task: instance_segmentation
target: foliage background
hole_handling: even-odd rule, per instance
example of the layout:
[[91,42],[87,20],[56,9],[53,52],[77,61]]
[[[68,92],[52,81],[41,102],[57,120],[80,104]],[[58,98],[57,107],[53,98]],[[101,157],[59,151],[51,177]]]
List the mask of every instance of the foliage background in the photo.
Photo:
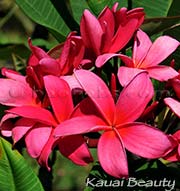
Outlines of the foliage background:
[[[129,9],[137,7],[144,7],[146,14],[146,20],[142,27],[151,37],[153,39],[160,35],[168,34],[180,41],[180,0],[158,0],[154,1],[150,0],[75,0],[16,0],[0,0],[0,68],[5,67],[12,68],[24,73],[24,70],[30,51],[27,44],[27,38],[31,37],[34,45],[38,45],[46,50],[48,50],[58,43],[64,41],[69,32],[74,30],[79,31],[79,25],[82,13],[85,8],[89,9],[97,16],[103,8],[107,5],[111,7],[114,3],[118,1],[121,7],[125,6],[129,8]],[[64,190],[83,190],[85,182],[85,179],[90,171],[92,164],[85,168],[76,166],[66,159],[59,155],[57,155],[57,159],[54,167],[53,176],[54,176],[53,183],[53,191]],[[29,158],[25,151],[23,151],[23,155],[35,172],[38,173],[38,166],[35,161]],[[180,68],[180,59],[179,48],[173,55],[176,61],[176,68]],[[3,115],[4,107],[0,105],[0,117]],[[95,150],[93,151],[95,158],[96,158]]]

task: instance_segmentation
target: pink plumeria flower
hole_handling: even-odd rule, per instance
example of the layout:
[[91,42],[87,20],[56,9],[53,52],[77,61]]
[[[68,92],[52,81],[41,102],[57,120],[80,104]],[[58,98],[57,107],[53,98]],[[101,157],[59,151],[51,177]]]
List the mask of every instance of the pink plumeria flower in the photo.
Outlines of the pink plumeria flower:
[[180,101],[180,72],[179,70],[179,75],[175,78],[171,80],[170,79],[170,84],[171,84],[176,94],[176,95]]
[[80,36],[76,36],[76,32],[71,32],[64,43],[57,46],[51,50],[47,53],[43,50],[37,46],[33,46],[30,39],[29,40],[29,45],[32,52],[32,54],[29,60],[27,70],[27,78],[32,87],[35,86],[36,89],[43,89],[43,76],[48,75],[62,76],[66,75],[70,75],[73,73],[73,69],[76,68],[81,67],[79,66],[84,65],[90,61],[86,60],[83,60],[85,48],[82,40]]
[[117,11],[118,3],[116,3],[111,10],[109,7],[105,7],[104,9],[97,18],[93,15],[87,10],[84,11],[80,24],[80,30],[82,38],[84,43],[87,48],[87,52],[91,52],[96,56],[98,56],[105,53],[114,53],[120,51],[128,42],[132,37],[135,31],[137,30],[144,20],[144,15],[143,8],[139,8],[133,9],[129,11],[125,8],[124,7]]
[[170,97],[165,98],[164,101],[167,106],[180,118],[180,101],[179,103],[180,97],[180,81],[179,76],[180,78],[179,74],[177,77],[171,80],[170,79],[170,84],[171,84],[176,94],[178,100],[175,99]]
[[147,71],[150,77],[160,81],[166,81],[173,78],[177,76],[179,74],[172,67],[163,65],[158,65],[164,60],[172,53],[176,50],[180,43],[176,40],[168,36],[162,36],[156,39],[156,40],[153,44],[147,34],[141,30],[138,30],[136,36],[133,49],[133,53],[132,58],[129,57],[125,55],[119,54],[108,54],[100,56],[96,62],[96,66],[101,67],[106,61],[115,56],[119,56],[121,59],[125,64],[125,66],[121,66],[118,71],[118,77],[121,85],[124,86],[130,82],[137,74],[143,71]]
[[[0,79],[1,89],[3,93],[1,93],[0,103],[6,105],[15,106],[6,111],[8,113],[1,119],[1,132],[6,136],[13,136],[14,144],[24,137],[27,149],[27,150],[31,157],[36,158],[41,165],[46,166],[49,170],[48,162],[48,158],[52,150],[57,146],[63,155],[71,160],[75,163],[79,165],[85,165],[92,161],[92,157],[90,154],[84,139],[81,135],[72,136],[61,138],[53,138],[54,130],[58,124],[65,120],[69,118],[73,110],[73,104],[72,100],[71,91],[67,83],[63,80],[55,76],[48,75],[43,78],[45,87],[51,106],[53,110],[52,114],[48,109],[43,108],[41,104],[37,105],[32,103],[32,90],[29,85],[22,76],[13,73],[8,71],[4,71],[9,77],[23,81],[18,83],[12,79]],[[15,93],[16,97],[8,96],[8,92],[16,86]],[[10,123],[10,118],[18,118],[15,124]],[[36,95],[35,91],[33,95]]]
[[180,130],[177,131],[172,135],[170,137],[172,140],[172,142],[174,146],[171,152],[167,154],[164,158],[165,159],[172,162],[176,161],[180,161]]
[[[84,113],[84,115],[78,116],[61,123],[55,130],[55,137],[82,134],[90,132],[104,131],[99,139],[97,148],[99,161],[103,169],[109,174],[115,177],[119,178],[128,176],[128,169],[127,158],[125,149],[126,149],[133,153],[146,158],[152,159],[162,157],[171,147],[171,143],[166,135],[159,130],[144,123],[135,122],[142,114],[146,106],[153,96],[153,87],[147,73],[143,72],[137,75],[121,92],[116,104],[115,104],[112,96],[109,90],[103,81],[96,75],[86,70],[75,71],[75,76],[89,97],[88,99],[82,101],[79,105],[78,113]],[[94,113],[97,117],[93,116]]]

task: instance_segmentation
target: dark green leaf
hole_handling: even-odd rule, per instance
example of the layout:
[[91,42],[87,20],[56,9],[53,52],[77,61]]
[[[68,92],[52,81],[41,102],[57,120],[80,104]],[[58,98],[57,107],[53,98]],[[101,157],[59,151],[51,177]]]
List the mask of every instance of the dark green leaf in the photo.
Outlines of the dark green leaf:
[[[116,0],[98,0],[100,1],[96,0],[86,0],[86,1],[88,4],[90,8],[95,15],[98,15],[104,8],[106,6],[112,7],[114,3],[119,2]],[[122,7],[127,7],[127,0],[121,0],[119,4],[121,8]]]
[[141,28],[146,32],[151,36],[151,35],[158,34],[158,33],[166,31],[177,26],[177,25],[180,21],[180,15],[176,16],[174,16],[164,17],[154,18],[146,19]]
[[56,9],[63,19],[69,28],[73,31],[79,31],[79,26],[78,24],[73,17],[71,8],[70,3],[70,1],[68,0],[60,0],[62,1],[56,0],[51,0],[51,1]]
[[171,5],[173,1],[174,0],[158,0],[154,1],[150,0],[133,0],[132,3],[134,8],[137,7],[143,7],[145,11],[146,15],[147,18],[154,17],[160,17],[167,16],[167,15],[169,8]]
[[42,185],[41,184],[39,180],[33,171],[23,158],[19,153],[18,151],[14,150],[12,150],[12,145],[4,139],[0,137],[0,190],[3,191],[43,191]]
[[51,1],[47,0],[16,0],[16,2],[21,9],[34,21],[37,23],[42,25],[48,28],[53,35],[60,41],[63,41],[67,35],[70,31],[69,29],[57,11],[53,5]]
[[[178,40],[179,42],[180,40],[180,18],[178,23],[177,21],[177,24],[169,28],[169,30],[166,30],[164,33],[164,35],[168,35]],[[174,0],[168,12],[168,16],[170,15],[174,16],[179,15],[180,17],[180,8],[179,10],[180,5],[180,1],[178,0]],[[170,63],[170,60],[175,59],[176,63],[176,68],[179,69],[180,65],[179,66],[180,58],[180,48],[178,48],[175,52],[168,60]]]
[[69,5],[71,8],[72,14],[77,23],[80,23],[81,17],[83,13],[84,10],[86,9],[90,9],[86,1],[79,0],[73,1],[75,0],[69,0]]

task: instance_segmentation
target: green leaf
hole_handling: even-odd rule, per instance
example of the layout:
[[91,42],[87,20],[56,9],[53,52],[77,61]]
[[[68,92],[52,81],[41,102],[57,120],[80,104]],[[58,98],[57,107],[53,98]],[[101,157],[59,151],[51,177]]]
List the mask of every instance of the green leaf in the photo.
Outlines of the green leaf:
[[159,34],[158,33],[166,31],[172,28],[176,27],[176,26],[180,21],[180,15],[176,16],[164,17],[155,18],[145,19],[145,21],[142,26],[143,27],[141,27],[143,31],[147,32],[150,36],[155,34]]
[[[100,1],[96,0],[86,0],[87,3],[95,15],[98,15],[104,8],[106,6],[112,7],[114,4],[115,2],[116,4],[117,0],[98,0]],[[119,4],[120,4],[120,7],[127,7],[127,0],[121,0]]]
[[147,18],[152,17],[160,17],[167,16],[167,15],[169,8],[171,5],[173,1],[174,0],[158,0],[154,1],[150,0],[133,0],[132,3],[133,1],[132,5],[133,3],[133,8],[138,7],[143,7],[145,11],[146,15]]
[[173,16],[180,15],[180,11],[179,7],[180,5],[180,1],[178,0],[173,0],[170,7],[168,11],[168,15],[167,13],[168,16]]
[[70,31],[64,21],[59,14],[56,9],[53,5],[51,1],[47,0],[16,0],[16,2],[20,8],[24,11],[27,16],[37,23],[44,26],[48,28],[51,33],[60,41],[63,41],[67,35]]
[[[177,24],[173,26],[164,32],[164,35],[168,35],[178,40],[179,42],[180,40],[180,18],[178,23],[177,21]],[[180,1],[178,0],[174,0],[168,12],[168,16],[174,16],[179,15],[180,17],[180,8],[179,10],[180,5]],[[168,60],[170,63],[170,60],[175,59],[176,63],[176,66],[178,70],[179,68],[179,63],[178,63],[180,60],[180,56],[179,51],[180,53],[180,47],[179,47],[172,56],[170,56]]]
[[146,17],[145,21],[141,27],[147,34],[151,36],[155,34],[157,34],[176,24],[179,20],[179,16],[178,18],[174,17],[167,17],[168,11],[173,1],[174,0],[168,0],[166,1],[162,0],[158,0],[154,1],[148,0],[144,1],[140,0],[134,0],[132,6],[133,4],[133,8],[139,7],[143,7],[146,15]]
[[[66,24],[71,30],[72,31],[78,31],[79,33],[79,28],[78,21],[77,23],[73,17],[72,10],[71,11],[70,1],[68,0],[60,0],[62,1],[57,0],[53,0],[51,1],[58,12],[59,13]],[[78,10],[79,12],[79,7]]]
[[164,33],[167,34],[168,34],[179,40],[180,40],[180,11],[179,7],[180,5],[180,1],[178,0],[173,0],[173,3],[172,3],[170,8],[168,12],[168,16],[172,16],[177,17],[178,15],[179,19],[176,25],[171,26],[167,32]]
[[69,5],[71,8],[72,14],[74,18],[77,23],[80,23],[81,18],[84,10],[86,9],[90,9],[86,1],[79,0],[73,1],[75,0],[69,0]]
[[4,139],[1,136],[0,141],[0,190],[3,191],[43,191],[43,188],[39,180],[36,175],[17,150],[12,150],[12,145]]

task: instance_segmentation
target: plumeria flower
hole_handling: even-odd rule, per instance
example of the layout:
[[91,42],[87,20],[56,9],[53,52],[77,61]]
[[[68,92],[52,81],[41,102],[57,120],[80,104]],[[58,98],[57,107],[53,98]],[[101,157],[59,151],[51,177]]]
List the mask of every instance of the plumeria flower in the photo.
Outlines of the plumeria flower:
[[[166,156],[164,158],[169,161],[180,161],[180,130],[178,130],[172,135],[170,135],[170,137],[174,146],[171,152]],[[168,97],[164,99],[165,104],[180,118],[180,102],[174,98]],[[179,98],[180,100],[180,75],[175,78],[171,80],[170,79],[170,84],[171,84],[176,94],[178,100]]]
[[174,90],[176,94],[176,95],[180,101],[180,72],[179,70],[179,75],[171,80],[170,79],[170,83]]
[[167,154],[164,158],[165,159],[172,162],[176,161],[180,161],[180,130],[177,131],[172,135],[170,137],[172,140],[172,144],[173,142],[174,146],[171,152]]
[[139,8],[133,9],[129,11],[125,8],[124,7],[118,10],[117,11],[118,3],[115,3],[112,9],[108,8],[110,7],[105,7],[104,9],[97,18],[93,15],[87,10],[84,11],[80,24],[80,30],[83,42],[87,48],[87,52],[92,53],[96,56],[95,57],[105,53],[114,53],[120,51],[128,42],[132,37],[135,31],[137,30],[144,20],[144,15],[143,8]]
[[101,67],[106,61],[115,56],[119,56],[121,59],[125,64],[125,66],[121,66],[118,71],[118,77],[121,85],[124,86],[130,82],[137,74],[143,71],[147,71],[150,77],[160,81],[166,81],[173,78],[177,76],[179,74],[172,67],[163,65],[159,65],[162,61],[166,59],[170,54],[176,50],[179,45],[178,41],[168,36],[162,36],[156,39],[156,40],[153,44],[147,34],[142,31],[143,30],[138,30],[136,36],[133,49],[133,53],[132,58],[129,57],[125,55],[119,54],[108,54],[100,56],[96,62],[96,66]]
[[[65,120],[69,118],[73,110],[73,104],[72,100],[71,91],[67,83],[63,80],[55,76],[48,75],[43,78],[45,87],[53,112],[52,114],[48,109],[41,107],[44,105],[40,104],[38,105],[33,102],[36,96],[32,97],[32,89],[30,88],[28,83],[23,79],[26,78],[11,72],[5,71],[6,75],[14,79],[0,79],[1,88],[2,92],[1,94],[0,103],[5,105],[14,106],[7,110],[7,114],[2,118],[1,123],[1,132],[6,136],[13,136],[14,144],[24,137],[28,153],[34,158],[37,158],[39,163],[45,166],[49,169],[48,162],[48,158],[52,150],[57,146],[61,153],[75,163],[79,165],[85,165],[93,160],[90,154],[84,139],[81,135],[57,138],[53,138],[54,130],[58,124]],[[8,128],[7,127],[10,123],[10,118],[17,118],[16,123]],[[13,94],[7,94],[13,90]],[[36,95],[35,91],[33,95]]]
[[[55,129],[54,134],[57,137],[83,134],[91,132],[103,132],[99,139],[97,147],[99,160],[102,167],[107,173],[115,177],[119,178],[128,176],[128,166],[126,153],[126,149],[139,156],[151,159],[162,157],[167,152],[168,152],[172,145],[168,137],[164,133],[159,130],[144,123],[135,121],[140,117],[148,103],[153,96],[153,86],[146,72],[142,72],[135,77],[121,92],[115,105],[112,95],[103,81],[96,75],[89,71],[83,69],[74,72],[77,80],[78,80],[82,87],[89,97],[85,100],[82,101],[77,109],[77,116],[63,122]],[[96,117],[92,115],[93,113],[97,116]]]
[[75,32],[71,32],[64,43],[57,46],[47,53],[43,50],[37,46],[33,46],[30,39],[29,40],[29,45],[32,52],[32,54],[29,60],[27,70],[27,78],[32,87],[42,90],[44,86],[43,83],[43,76],[48,75],[62,76],[66,75],[70,75],[73,73],[73,69],[76,68],[80,67],[81,65],[85,65],[91,61],[87,60],[83,60],[85,48],[82,40],[81,37],[74,35],[76,34]]
[[177,77],[171,80],[170,79],[170,84],[171,84],[175,92],[178,100],[177,100],[173,98],[169,97],[165,98],[164,101],[167,106],[180,118],[180,102],[178,101],[179,99],[180,101],[180,78],[179,80],[180,75],[177,76]]

